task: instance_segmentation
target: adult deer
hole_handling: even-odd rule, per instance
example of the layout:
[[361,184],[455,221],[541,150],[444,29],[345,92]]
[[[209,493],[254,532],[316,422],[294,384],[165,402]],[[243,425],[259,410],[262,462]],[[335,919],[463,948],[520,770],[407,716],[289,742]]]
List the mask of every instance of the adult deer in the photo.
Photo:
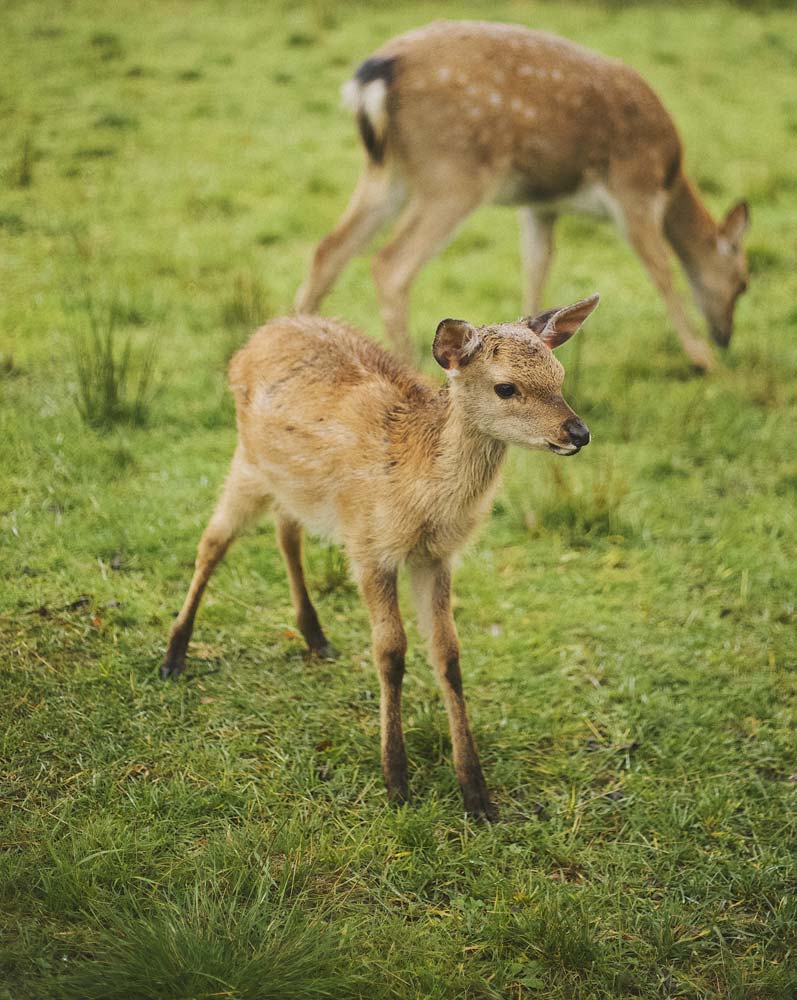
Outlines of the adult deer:
[[539,310],[543,286],[550,267],[555,219],[565,211],[609,216],[625,234],[663,298],[684,349],[696,367],[710,369],[714,360],[709,346],[696,332],[674,283],[667,254],[670,244],[682,264],[715,343],[725,347],[731,339],[734,307],[748,280],[741,239],[748,225],[748,205],[740,201],[720,224],[714,222],[683,170],[681,141],[671,118],[654,92],[633,69],[556,36],[511,25],[474,22],[438,22],[391,40],[361,65],[344,89],[344,99],[355,112],[367,154],[365,168],[339,225],[317,247],[309,277],[297,294],[294,307],[301,312],[314,312],[344,266],[403,205],[394,236],[373,260],[373,271],[382,317],[395,348],[407,356],[409,290],[419,270],[449,239],[458,223],[484,201],[519,205],[525,278],[524,310]]
[[509,442],[571,456],[590,441],[589,431],[560,395],[564,369],[550,351],[570,338],[597,305],[595,297],[515,323],[477,329],[462,320],[444,320],[438,325],[432,353],[450,377],[447,389],[439,389],[371,341],[337,321],[302,316],[275,320],[259,330],[231,362],[229,376],[236,403],[239,441],[221,499],[200,541],[194,575],[183,607],[171,630],[161,676],[176,676],[182,671],[197,609],[206,583],[229,545],[246,523],[272,505],[299,627],[311,651],[327,656],[329,646],[306,588],[301,559],[302,525],[344,545],[370,615],[374,657],[380,680],[383,771],[391,800],[407,798],[407,763],[401,721],[401,691],[407,643],[398,606],[397,575],[401,563],[409,566],[421,630],[425,633],[449,717],[454,762],[468,812],[493,818],[494,814],[468,721],[459,662],[459,646],[450,603],[451,560],[486,511]]

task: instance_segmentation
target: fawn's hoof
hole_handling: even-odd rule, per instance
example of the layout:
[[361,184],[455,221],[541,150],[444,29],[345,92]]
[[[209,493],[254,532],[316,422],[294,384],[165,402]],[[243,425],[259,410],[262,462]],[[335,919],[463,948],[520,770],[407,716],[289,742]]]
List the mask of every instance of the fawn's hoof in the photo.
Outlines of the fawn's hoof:
[[388,788],[388,800],[391,806],[401,806],[407,804],[410,799],[408,788],[405,784],[403,787]]
[[383,769],[383,774],[387,791],[388,799],[391,805],[402,805],[410,800],[406,762],[403,762],[403,766],[400,764],[392,768],[387,769]]
[[484,819],[490,822],[495,822],[499,817],[499,811],[497,807],[492,801],[485,785],[482,781],[470,786],[462,788],[465,810],[471,816],[478,819]]
[[184,656],[170,656],[168,652],[160,668],[160,676],[162,680],[170,679],[175,679],[183,672],[185,664]]
[[319,645],[310,647],[311,654],[316,657],[323,660],[334,660],[338,658],[338,653],[332,645],[326,641]]

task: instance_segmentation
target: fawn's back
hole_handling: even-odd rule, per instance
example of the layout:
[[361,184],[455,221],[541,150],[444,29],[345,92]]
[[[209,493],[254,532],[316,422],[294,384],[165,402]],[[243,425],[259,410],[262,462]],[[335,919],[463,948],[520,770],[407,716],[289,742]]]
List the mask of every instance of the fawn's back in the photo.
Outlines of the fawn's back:
[[339,321],[301,316],[275,319],[258,331],[230,363],[229,379],[236,403],[240,450],[253,475],[280,506],[315,533],[337,542],[350,541],[353,535],[379,538],[384,545],[412,546],[403,535],[416,529],[410,518],[395,515],[408,490],[414,490],[433,453],[428,440],[442,406],[438,390],[370,340]]

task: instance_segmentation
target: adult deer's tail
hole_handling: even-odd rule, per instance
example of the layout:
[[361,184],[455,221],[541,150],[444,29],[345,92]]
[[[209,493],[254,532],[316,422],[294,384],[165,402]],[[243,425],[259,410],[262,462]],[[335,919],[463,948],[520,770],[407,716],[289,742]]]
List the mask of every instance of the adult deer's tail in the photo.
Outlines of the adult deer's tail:
[[353,77],[342,86],[343,103],[355,113],[362,140],[371,159],[378,164],[382,162],[385,156],[389,118],[388,113],[389,90],[395,74],[396,59],[388,57],[374,57],[368,59],[361,64]]

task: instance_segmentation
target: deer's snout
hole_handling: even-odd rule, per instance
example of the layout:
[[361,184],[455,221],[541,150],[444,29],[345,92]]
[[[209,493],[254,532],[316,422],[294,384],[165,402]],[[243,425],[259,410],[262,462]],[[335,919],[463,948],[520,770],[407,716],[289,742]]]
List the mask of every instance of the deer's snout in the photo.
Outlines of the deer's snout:
[[730,342],[733,330],[732,321],[722,325],[712,324],[710,328],[711,337],[718,346],[722,348],[727,348]]
[[590,443],[590,432],[588,428],[580,418],[573,416],[563,423],[563,429],[569,437],[571,443],[580,449]]

